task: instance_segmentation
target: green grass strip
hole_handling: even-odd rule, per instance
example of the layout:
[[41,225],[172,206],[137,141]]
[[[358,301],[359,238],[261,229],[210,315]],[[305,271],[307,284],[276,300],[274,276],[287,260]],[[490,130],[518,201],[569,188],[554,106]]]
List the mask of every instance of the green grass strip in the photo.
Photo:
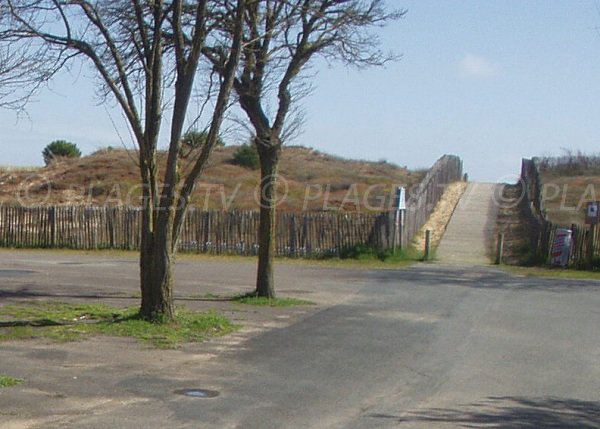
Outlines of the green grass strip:
[[0,341],[40,338],[45,338],[61,342],[78,340],[90,335],[101,334],[111,336],[131,337],[148,343],[158,348],[175,348],[184,343],[204,341],[208,337],[224,335],[238,328],[226,318],[214,311],[202,312],[193,312],[181,307],[177,307],[175,322],[158,324],[140,319],[137,308],[119,309],[100,304],[76,304],[47,301],[40,302],[32,301],[0,307]]
[[259,306],[282,307],[287,307],[309,305],[314,305],[315,303],[310,301],[292,298],[273,298],[271,299],[257,296],[255,293],[246,294],[235,296],[231,301],[241,304]]
[[3,375],[0,374],[0,388],[15,386],[20,384],[23,383],[23,380]]
[[529,277],[541,277],[562,279],[585,280],[600,280],[600,272],[596,271],[590,271],[571,269],[556,268],[536,267],[521,267],[504,265],[503,268],[509,272],[517,275],[521,275]]

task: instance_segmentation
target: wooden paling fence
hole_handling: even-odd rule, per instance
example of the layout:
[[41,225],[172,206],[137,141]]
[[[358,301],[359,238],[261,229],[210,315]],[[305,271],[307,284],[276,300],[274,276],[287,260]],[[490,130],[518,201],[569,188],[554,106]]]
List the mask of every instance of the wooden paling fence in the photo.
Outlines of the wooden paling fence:
[[444,155],[431,168],[421,182],[410,190],[406,203],[406,208],[404,212],[404,224],[400,223],[398,213],[391,211],[381,213],[373,230],[373,235],[369,243],[376,246],[380,251],[395,248],[401,248],[409,246],[413,239],[429,218],[443,194],[449,184],[463,180],[463,170],[462,161],[459,157],[452,155]]
[[[339,255],[345,249],[363,245],[382,250],[406,246],[429,217],[447,185],[462,178],[462,161],[457,156],[445,155],[437,161],[420,183],[412,189],[406,203],[404,228],[399,224],[396,211],[380,212],[305,212],[293,213],[279,212],[276,224],[276,255],[283,256]],[[0,246],[5,247],[95,249],[115,249],[136,250],[140,248],[141,209],[132,207],[47,206],[33,207],[4,205],[0,204]],[[190,209],[187,213],[179,242],[179,251],[204,253],[252,255],[257,253],[259,213],[252,211],[205,211]]]
[[538,236],[537,251],[537,255],[542,262],[547,263],[551,260],[552,246],[558,229],[565,228],[572,231],[571,246],[571,250],[569,255],[568,266],[573,268],[582,269],[590,268],[590,263],[592,263],[600,257],[600,231],[597,227],[592,238],[590,228],[584,225],[573,224],[569,226],[563,226],[554,224],[546,220],[542,226]]
[[139,242],[139,210],[134,208],[109,208],[74,206],[26,207],[22,206],[0,205],[0,244],[4,247],[53,248],[94,249],[131,249],[138,248]]
[[[0,246],[7,247],[92,249],[115,249],[138,250],[140,243],[141,210],[137,208],[68,206],[27,207],[0,205]],[[278,213],[276,240],[276,253],[281,256],[336,255],[343,249],[361,244],[377,246],[379,234],[374,233],[381,213],[349,213],[304,212],[300,213]],[[254,255],[257,251],[258,212],[248,211],[228,212],[191,210],[186,217],[179,244],[180,251],[204,253]]]
[[572,243],[569,257],[568,266],[579,269],[590,268],[594,259],[600,258],[600,228],[596,228],[592,238],[590,228],[585,225],[574,224],[570,225],[557,225],[548,220],[544,205],[541,176],[539,170],[539,162],[537,158],[522,160],[521,182],[524,192],[521,202],[521,209],[530,222],[530,240],[537,259],[544,263],[550,263],[552,248],[557,229],[562,228],[570,229],[572,233]]
[[402,239],[402,243],[410,243],[416,234],[427,221],[443,194],[448,184],[463,180],[463,168],[462,161],[458,156],[452,155],[444,155],[434,164],[425,177],[415,189],[411,193],[406,204],[406,221],[404,230],[401,233]]

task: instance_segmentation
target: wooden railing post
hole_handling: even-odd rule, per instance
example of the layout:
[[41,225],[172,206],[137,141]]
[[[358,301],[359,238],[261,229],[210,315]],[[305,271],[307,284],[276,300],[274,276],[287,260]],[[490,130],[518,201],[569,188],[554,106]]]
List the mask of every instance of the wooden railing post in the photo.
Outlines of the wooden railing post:
[[503,258],[504,238],[504,233],[499,233],[498,236],[497,248],[495,264],[498,265],[502,264]]
[[426,230],[425,235],[425,245],[424,256],[424,260],[427,261],[430,259],[431,255],[431,230]]
[[594,238],[596,226],[595,224],[591,224],[589,229],[589,233],[587,247],[587,269],[590,270],[593,268],[594,258]]
[[52,205],[48,210],[49,235],[49,247],[52,248],[56,247],[57,232],[56,217],[56,208]]

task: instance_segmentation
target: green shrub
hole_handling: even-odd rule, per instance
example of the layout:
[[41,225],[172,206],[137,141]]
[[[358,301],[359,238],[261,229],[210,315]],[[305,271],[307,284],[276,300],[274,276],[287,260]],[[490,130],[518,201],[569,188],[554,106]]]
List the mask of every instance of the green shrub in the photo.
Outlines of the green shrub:
[[[209,134],[205,131],[196,131],[192,130],[184,134],[181,139],[181,143],[180,156],[183,158],[187,158],[193,153],[197,153],[199,149],[203,147],[206,142]],[[217,137],[216,146],[221,147],[225,146],[225,143],[220,136]]]
[[63,140],[56,140],[47,145],[42,152],[44,161],[47,166],[52,163],[55,159],[63,157],[68,158],[76,158],[81,157],[81,152],[78,148],[76,144]]
[[[182,146],[181,153],[184,158],[189,156],[193,152],[203,146],[207,140],[209,134],[205,131],[197,131],[191,130],[184,134],[181,139]],[[225,146],[225,142],[223,141],[221,137],[217,137],[216,147],[221,147]]]
[[377,261],[393,263],[398,262],[423,260],[423,255],[411,246],[405,249],[399,249],[393,252],[391,249],[383,250],[378,250],[367,244],[355,244],[357,245],[347,246],[342,248],[337,252],[326,252],[325,254],[321,255],[319,259],[333,259],[338,258],[342,260],[373,261]]
[[260,167],[260,163],[258,153],[254,145],[243,144],[234,152],[233,157],[232,163],[238,165],[254,170],[258,169]]
[[345,247],[341,249],[339,255],[340,259],[355,259],[357,260],[374,259],[376,258],[381,260],[385,259],[384,252],[377,251],[372,247],[365,244],[357,244],[357,245]]

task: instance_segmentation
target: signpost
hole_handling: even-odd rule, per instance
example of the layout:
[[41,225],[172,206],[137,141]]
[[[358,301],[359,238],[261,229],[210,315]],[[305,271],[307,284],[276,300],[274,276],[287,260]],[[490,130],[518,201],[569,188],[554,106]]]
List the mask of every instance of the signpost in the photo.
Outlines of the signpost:
[[402,248],[402,238],[404,227],[404,215],[406,208],[406,192],[404,187],[398,187],[396,191],[396,199],[394,219],[393,251],[395,252],[398,247]]
[[594,225],[598,224],[599,218],[599,214],[600,202],[596,201],[592,202],[588,202],[587,204],[586,213],[586,224],[589,225]]

